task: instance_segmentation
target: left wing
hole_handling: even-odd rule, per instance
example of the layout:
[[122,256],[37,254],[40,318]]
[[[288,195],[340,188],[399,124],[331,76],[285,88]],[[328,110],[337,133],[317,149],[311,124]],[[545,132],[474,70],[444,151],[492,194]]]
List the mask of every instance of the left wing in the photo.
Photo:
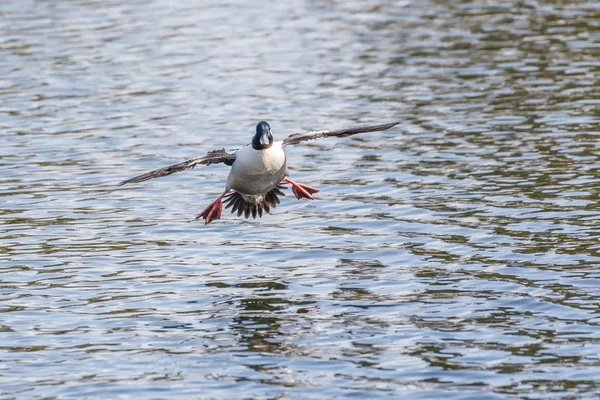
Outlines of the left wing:
[[162,168],[154,170],[121,182],[117,185],[120,186],[130,183],[139,183],[151,179],[166,176],[178,172],[193,168],[197,165],[207,165],[219,163],[224,163],[231,166],[235,160],[236,156],[235,153],[227,153],[224,148],[219,150],[209,151],[206,156],[192,159]]
[[400,123],[400,121],[392,123],[372,126],[367,126],[331,131],[327,130],[293,134],[284,140],[281,146],[285,146],[299,143],[305,141],[317,139],[325,137],[343,137],[365,132],[373,132],[386,130]]

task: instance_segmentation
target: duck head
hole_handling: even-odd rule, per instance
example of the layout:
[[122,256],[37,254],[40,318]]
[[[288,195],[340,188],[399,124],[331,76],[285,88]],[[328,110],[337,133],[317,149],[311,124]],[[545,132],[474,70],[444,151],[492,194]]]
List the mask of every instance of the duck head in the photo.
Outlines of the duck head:
[[252,140],[252,147],[256,150],[261,150],[266,149],[271,147],[273,143],[273,138],[269,124],[265,121],[262,121],[257,124],[256,128],[256,132]]

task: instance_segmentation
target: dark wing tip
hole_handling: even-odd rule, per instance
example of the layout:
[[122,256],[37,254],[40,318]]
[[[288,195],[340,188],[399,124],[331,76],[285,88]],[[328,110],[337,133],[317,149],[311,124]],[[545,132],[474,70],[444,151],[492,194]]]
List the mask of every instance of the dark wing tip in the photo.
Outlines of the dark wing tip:
[[143,182],[150,179],[168,175],[170,174],[168,168],[170,167],[166,167],[143,174],[121,182],[116,186],[122,186],[126,184],[133,183],[138,183]]
[[148,173],[126,180],[122,181],[117,185],[118,187],[122,186],[126,184],[133,183],[137,183],[145,181],[150,179],[154,177],[152,176],[148,176],[149,173]]
[[390,123],[371,126],[366,126],[350,129],[348,129],[348,134],[359,133],[368,132],[381,131],[389,129],[399,124],[402,121],[398,121],[396,122]]

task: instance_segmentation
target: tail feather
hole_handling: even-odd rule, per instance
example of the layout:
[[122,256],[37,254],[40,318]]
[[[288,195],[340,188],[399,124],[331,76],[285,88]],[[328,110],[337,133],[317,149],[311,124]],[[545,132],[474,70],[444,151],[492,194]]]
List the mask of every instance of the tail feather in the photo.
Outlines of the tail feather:
[[245,218],[249,218],[251,214],[253,218],[262,217],[263,212],[270,213],[271,209],[276,207],[280,203],[279,196],[285,196],[285,194],[281,191],[287,188],[283,185],[279,185],[279,186],[271,190],[264,196],[245,196],[240,193],[233,191],[231,193],[224,197],[225,208],[231,208],[231,213],[237,213],[240,217],[243,213]]

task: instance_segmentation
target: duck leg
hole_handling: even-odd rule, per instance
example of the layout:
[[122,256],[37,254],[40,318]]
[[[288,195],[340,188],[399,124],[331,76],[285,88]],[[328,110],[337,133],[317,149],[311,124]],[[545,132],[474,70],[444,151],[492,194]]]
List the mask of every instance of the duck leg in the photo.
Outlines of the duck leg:
[[222,212],[222,199],[226,194],[230,192],[230,189],[226,189],[221,195],[201,212],[194,219],[204,218],[206,225],[216,219],[220,219]]
[[292,185],[292,191],[297,199],[305,198],[313,200],[312,194],[319,192],[319,190],[310,186],[292,181],[292,180],[287,177],[282,180],[282,182],[288,183]]

